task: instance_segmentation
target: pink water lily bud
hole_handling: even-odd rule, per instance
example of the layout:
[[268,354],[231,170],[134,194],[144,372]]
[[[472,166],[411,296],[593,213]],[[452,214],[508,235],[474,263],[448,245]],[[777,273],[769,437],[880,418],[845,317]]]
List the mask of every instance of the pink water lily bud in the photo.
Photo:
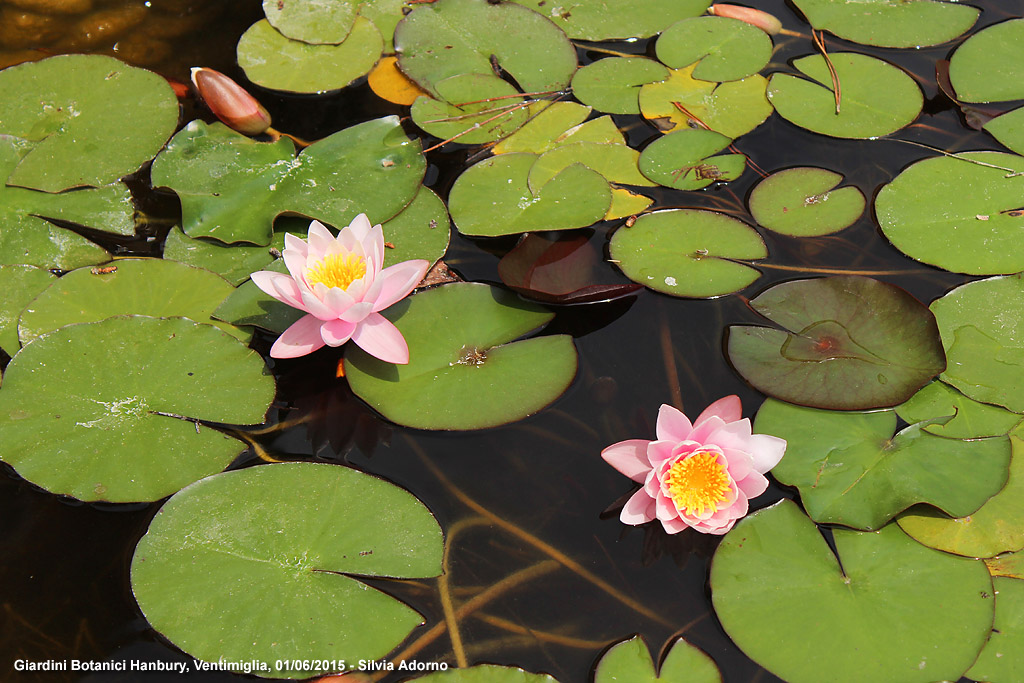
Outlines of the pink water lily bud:
[[423,278],[430,264],[422,259],[405,261],[382,269],[385,246],[382,225],[372,225],[365,214],[360,214],[335,237],[324,225],[314,220],[309,227],[307,242],[288,233],[285,237],[285,248],[282,255],[289,274],[261,271],[251,274],[251,280],[265,293],[307,314],[288,328],[273,345],[270,355],[276,358],[290,358],[309,354],[325,345],[337,347],[350,340],[370,354],[386,362],[404,364],[409,363],[409,351],[401,332],[379,312],[409,295]]
[[773,15],[760,10],[736,5],[716,3],[708,9],[708,13],[717,16],[736,19],[752,25],[761,29],[770,35],[775,35],[782,30],[782,25],[779,19]]
[[669,535],[691,528],[703,533],[723,535],[748,511],[748,501],[767,490],[768,482],[764,475],[782,459],[787,441],[773,436],[753,434],[749,420],[741,417],[741,400],[735,395],[720,399],[705,409],[693,424],[681,411],[668,405],[662,405],[657,420],[655,441],[635,439],[616,443],[602,451],[602,458],[620,472],[643,485],[626,503],[619,517],[624,524],[637,525],[657,519]]
[[271,125],[271,117],[264,107],[249,93],[226,75],[212,69],[194,67],[191,71],[191,80],[200,96],[215,116],[232,129],[247,135],[257,135],[267,130]]

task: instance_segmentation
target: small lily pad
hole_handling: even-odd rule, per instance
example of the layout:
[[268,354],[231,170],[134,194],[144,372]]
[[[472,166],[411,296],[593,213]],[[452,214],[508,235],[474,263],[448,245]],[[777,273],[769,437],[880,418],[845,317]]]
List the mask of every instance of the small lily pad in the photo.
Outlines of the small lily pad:
[[129,502],[158,500],[202,477],[221,471],[246,448],[245,444],[211,428],[200,426],[191,419],[231,424],[260,424],[275,394],[273,378],[265,372],[261,357],[215,327],[180,318],[163,319],[140,316],[128,316],[63,327],[26,345],[7,366],[0,398],[1,458],[26,479],[51,492],[89,501]]
[[695,65],[684,68],[671,70],[666,80],[641,86],[639,101],[642,114],[664,132],[670,132],[679,128],[704,127],[734,139],[756,128],[773,112],[766,95],[767,80],[758,74],[741,80],[719,84],[695,79],[692,75]]
[[0,289],[6,294],[0,301],[0,348],[12,357],[19,348],[17,328],[18,319],[22,311],[35,297],[52,283],[56,277],[46,269],[24,265],[0,265]]
[[1024,581],[1010,578],[998,577],[993,579],[993,587],[995,596],[995,616],[991,634],[973,666],[964,675],[975,681],[1007,682],[1021,680],[1024,676],[1024,593]]
[[353,392],[386,417],[399,424],[422,429],[469,430],[510,423],[541,410],[564,392],[576,374],[576,352],[570,336],[558,335],[514,341],[518,337],[549,322],[552,314],[501,289],[474,283],[456,283],[420,292],[389,308],[383,314],[399,328],[410,348],[409,365],[394,365],[377,360],[352,344],[345,349],[345,372]]
[[533,193],[540,194],[543,187],[560,173],[574,164],[580,164],[602,175],[608,182],[652,188],[655,184],[641,174],[637,166],[639,153],[626,145],[585,142],[575,142],[568,144],[562,144],[541,155],[531,167],[528,178],[528,186]]
[[284,248],[284,233],[276,230],[271,244],[267,246],[258,246],[246,244],[225,245],[224,243],[208,238],[191,238],[184,234],[179,226],[175,226],[169,232],[164,245],[164,259],[178,262],[215,272],[235,286],[248,279],[251,273],[265,268],[274,260],[273,249],[280,253]]
[[753,266],[733,260],[755,260],[767,257],[767,249],[757,232],[741,221],[721,213],[689,209],[659,211],[639,217],[632,227],[617,229],[610,243],[610,256],[630,279],[657,291],[676,296],[702,298],[720,296],[741,290],[756,280],[760,274]]
[[750,211],[757,223],[775,232],[793,236],[818,236],[831,234],[852,225],[863,213],[866,203],[864,195],[858,188],[851,186],[835,189],[844,176],[822,168],[796,167],[777,172],[757,184],[749,198]]
[[749,326],[729,327],[727,351],[731,363],[750,384],[766,394],[796,404],[840,410],[860,410],[901,404],[945,368],[945,358],[934,317],[920,302],[900,288],[868,278],[856,276],[837,276],[825,278],[790,281],[771,287],[750,301],[750,307],[784,329]]
[[288,38],[312,44],[337,44],[345,42],[354,30],[359,16],[371,20],[389,45],[396,24],[402,17],[403,0],[341,0],[325,3],[320,0],[289,0],[285,3],[278,0],[263,0],[263,7],[267,20],[275,29]]
[[[591,112],[591,108],[574,102],[544,102],[531,104],[529,110],[529,119],[520,129],[492,147],[493,154],[524,152],[541,154],[555,147],[557,138],[568,130],[579,125],[585,121]],[[619,143],[624,143],[620,136]]]
[[830,53],[829,57],[835,69],[840,86],[840,101],[838,113],[829,70],[823,56],[813,55],[794,60],[793,66],[808,78],[782,72],[773,75],[767,89],[767,96],[780,115],[796,125],[818,133],[840,138],[868,139],[888,135],[912,123],[923,107],[923,95],[914,80],[899,68],[877,58],[855,53]]
[[[924,429],[930,433],[951,438],[964,439],[1006,435],[1022,420],[1024,416],[994,405],[974,401],[943,382],[933,381],[919,391],[905,403],[895,407],[899,417],[908,423],[931,421]],[[943,417],[949,419],[941,422],[934,421]]]
[[736,180],[746,168],[746,157],[741,154],[730,154],[713,156],[733,143],[731,139],[718,133],[702,129],[684,129],[670,133],[648,145],[640,155],[639,169],[648,178],[664,186],[682,190],[698,190],[715,182]]
[[700,16],[709,6],[712,0],[634,0],[628,3],[602,1],[563,5],[544,0],[514,0],[519,3],[534,10],[555,22],[573,39],[597,41],[617,39],[633,39],[650,37],[660,32],[675,22],[686,18]]
[[413,82],[398,69],[396,56],[384,56],[368,74],[367,83],[377,96],[390,102],[404,106],[412,105],[418,97],[430,95]]
[[536,193],[532,192],[527,180],[538,156],[524,153],[511,153],[489,158],[467,169],[455,182],[449,194],[449,211],[458,230],[465,235],[493,236],[535,231],[566,229],[587,226],[601,219],[610,206],[611,196],[607,181],[598,173],[580,164],[573,164],[559,173]]
[[669,76],[668,70],[656,61],[641,57],[612,57],[599,60],[579,69],[574,76],[572,82],[573,94],[582,102],[602,112],[621,114],[640,114],[638,99],[640,86],[663,80]]
[[595,669],[593,683],[612,683],[628,681],[632,683],[653,683],[660,681],[679,683],[721,683],[722,677],[713,660],[703,651],[680,638],[675,639],[657,673],[646,643],[640,635],[615,644],[602,656]]
[[639,214],[650,206],[654,200],[644,195],[631,192],[623,188],[613,187],[611,191],[611,204],[603,220],[615,220]]
[[875,46],[906,48],[936,45],[952,40],[971,28],[979,14],[978,8],[951,2],[938,2],[931,0],[858,0],[854,3],[828,0],[793,0],[795,4],[815,29],[828,31],[839,37],[855,42]]
[[437,83],[436,90],[442,100],[425,97],[418,97],[412,107],[411,113],[414,123],[425,131],[444,140],[452,138],[463,144],[478,144],[490,142],[506,136],[517,130],[527,120],[527,110],[513,85],[491,74],[467,73],[450,77]]
[[1007,437],[962,440],[938,437],[923,430],[928,423],[915,423],[893,436],[897,423],[895,411],[857,412],[827,411],[797,406],[770,399],[761,406],[755,423],[756,431],[787,440],[786,457],[772,471],[779,482],[799,488],[807,514],[818,523],[833,523],[866,530],[878,529],[897,514],[917,503],[926,503],[959,518],[973,513],[1005,485],[1012,450]]
[[893,525],[871,533],[834,529],[835,555],[815,527],[792,501],[785,500],[742,519],[717,548],[711,567],[710,582],[715,612],[730,638],[757,663],[790,683],[864,683],[930,683],[941,680],[955,681],[969,667],[986,640],[993,616],[992,584],[982,563],[948,555],[919,545]]
[[950,58],[949,77],[958,99],[964,102],[997,102],[1024,99],[1024,19],[1016,18],[983,29],[966,40]]
[[700,80],[721,82],[739,80],[758,72],[767,65],[772,53],[772,41],[766,32],[750,24],[736,19],[714,16],[702,16],[683,20],[672,25],[659,36],[656,45],[657,58],[670,68],[682,68],[697,63],[692,73],[693,77]]
[[983,125],[984,130],[990,134],[1009,149],[1018,154],[1024,154],[1024,106],[997,116]]
[[[160,510],[136,548],[131,567],[132,590],[144,615],[155,629],[192,656],[212,662],[264,662],[270,670],[253,672],[266,677],[302,677],[333,670],[332,661],[382,658],[424,620],[414,609],[362,581],[361,577],[431,577],[441,572],[442,530],[425,506],[409,493],[389,483],[346,467],[317,463],[281,463],[227,472],[199,481],[171,498]],[[289,662],[307,662],[303,669],[289,668]],[[264,608],[268,603],[276,606],[271,614]]]
[[378,60],[383,48],[383,38],[373,23],[362,17],[357,17],[350,33],[343,43],[336,45],[316,45],[288,38],[280,33],[265,19],[253,24],[240,38],[236,48],[238,64],[252,82],[269,89],[301,93],[318,93],[341,89],[360,77],[366,75]]

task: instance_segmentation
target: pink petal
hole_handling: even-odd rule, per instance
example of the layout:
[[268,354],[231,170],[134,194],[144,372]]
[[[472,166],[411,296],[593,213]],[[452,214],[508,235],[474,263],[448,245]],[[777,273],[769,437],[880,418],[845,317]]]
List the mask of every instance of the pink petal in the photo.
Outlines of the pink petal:
[[386,362],[401,364],[407,364],[409,360],[409,354],[407,344],[400,332],[393,324],[378,313],[371,313],[363,322],[359,323],[351,339],[366,352]]
[[347,322],[356,323],[360,323],[368,317],[373,312],[371,302],[364,301],[354,304],[342,313],[339,317]]
[[[313,293],[300,287],[300,292],[304,310],[324,321],[336,319],[337,315],[333,312],[331,308],[322,301]],[[327,290],[322,284],[318,286],[323,290]]]
[[[300,282],[307,286],[305,276],[307,268],[307,255],[302,251],[286,248],[282,255],[285,264],[290,274],[297,283]],[[303,243],[304,248],[306,243]]]
[[668,534],[674,534],[679,533],[691,527],[685,520],[676,517],[675,519],[661,520],[662,526]]
[[648,458],[651,466],[656,468],[669,459],[674,457],[674,449],[678,444],[673,441],[663,441],[659,440],[649,442],[648,453]]
[[430,265],[428,261],[420,259],[406,261],[389,267],[381,271],[365,295],[365,300],[373,302],[373,311],[376,312],[387,308],[408,295],[423,278]]
[[285,250],[294,252],[299,255],[304,259],[308,256],[308,246],[306,242],[300,238],[287,232],[284,239]]
[[365,213],[359,213],[350,223],[346,229],[357,242],[362,242],[372,229],[371,223]]
[[688,439],[702,444],[706,443],[708,437],[717,430],[725,426],[725,422],[719,417],[713,415],[696,424]]
[[679,517],[679,513],[674,503],[670,498],[659,492],[656,498],[656,505],[655,509],[656,517],[661,520],[669,520]]
[[383,265],[384,259],[384,239],[382,226],[378,224],[372,227],[368,235],[362,241],[362,246],[368,262],[368,271],[371,280],[377,277]]
[[725,449],[724,451],[729,475],[736,481],[745,478],[750,472],[754,471],[753,464],[753,459],[751,455],[745,451],[732,449]]
[[634,439],[616,443],[604,449],[601,453],[603,459],[621,473],[638,482],[644,482],[652,468],[647,458],[647,448],[649,441],[638,439]]
[[332,312],[332,317],[339,318],[355,304],[355,301],[348,291],[335,287],[330,288],[325,288],[323,302]]
[[656,433],[658,440],[677,441],[687,440],[692,430],[692,425],[690,421],[682,412],[670,405],[663,404],[659,410],[656,427]]
[[756,434],[751,437],[749,451],[753,458],[754,468],[761,473],[765,473],[774,467],[782,458],[786,450],[787,442],[783,439],[769,435]]
[[632,495],[623,508],[620,514],[620,519],[624,524],[635,525],[642,524],[650,521],[655,518],[654,511],[654,500],[641,489]]
[[270,296],[292,307],[304,310],[299,289],[292,277],[271,271],[259,271],[251,274],[250,278],[257,287]]
[[754,498],[764,493],[768,486],[768,480],[760,473],[754,471],[749,474],[743,479],[737,481],[737,485],[747,498]]
[[329,346],[336,347],[348,341],[356,328],[356,325],[342,320],[333,320],[322,323],[320,330],[320,334],[324,342]]
[[325,345],[320,333],[321,321],[311,315],[306,315],[291,325],[278,339],[271,348],[270,355],[275,358],[292,358],[306,355]]
[[751,427],[749,419],[743,419],[726,424],[713,432],[702,441],[707,444],[714,444],[724,448],[731,448],[741,450],[747,450],[749,447],[749,442],[751,434]]
[[713,416],[717,416],[727,423],[741,419],[742,415],[742,407],[740,398],[734,394],[717,400],[707,407],[698,417],[694,422],[694,426],[699,425],[707,419]]
[[308,232],[308,250],[307,259],[317,261],[321,260],[329,251],[335,240],[334,236],[323,224],[315,220],[311,222]]
[[700,532],[715,535],[723,535],[730,531],[735,524],[736,519],[733,519],[723,525],[719,526],[705,522],[699,523],[692,528]]

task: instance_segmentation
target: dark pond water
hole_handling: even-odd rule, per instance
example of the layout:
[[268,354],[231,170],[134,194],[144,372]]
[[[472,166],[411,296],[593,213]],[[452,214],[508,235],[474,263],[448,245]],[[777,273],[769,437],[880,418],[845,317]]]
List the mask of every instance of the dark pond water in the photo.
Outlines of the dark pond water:
[[[618,302],[560,309],[548,332],[571,332],[580,355],[579,373],[569,392],[541,414],[505,427],[463,434],[429,433],[389,425],[351,396],[334,375],[339,353],[333,349],[272,366],[280,384],[272,419],[298,424],[254,437],[275,458],[342,462],[398,483],[426,503],[451,538],[451,585],[460,602],[524,569],[534,573],[459,624],[469,661],[509,664],[549,673],[565,683],[585,681],[604,647],[639,632],[656,653],[671,636],[682,634],[713,657],[729,683],[776,681],[731,644],[711,612],[706,570],[718,539],[686,533],[671,537],[656,529],[623,527],[614,504],[632,491],[629,482],[602,462],[598,453],[611,442],[652,434],[657,408],[678,393],[691,416],[722,395],[739,394],[750,416],[764,399],[731,370],[722,351],[724,326],[757,320],[744,301],[773,282],[839,269],[869,271],[929,302],[967,278],[913,263],[886,243],[869,212],[854,226],[834,236],[811,239],[764,234],[771,256],[760,281],[739,295],[708,301],[680,300],[647,291]],[[85,505],[50,495],[21,480],[5,466],[0,482],[0,678],[8,675],[12,659],[110,659],[187,660],[149,627],[130,594],[128,571],[133,549],[160,505],[115,506]],[[934,153],[896,141],[839,141],[812,134],[775,117],[738,141],[739,148],[768,172],[796,165],[822,165],[841,173],[869,197],[907,165]],[[161,40],[171,46],[159,59],[137,58],[144,65],[184,82],[192,65],[215,66],[245,82],[231,61],[236,37],[261,14],[259,1],[182,2],[119,3],[179,17],[201,16],[187,33]],[[852,49],[894,61],[913,73],[926,94],[925,114],[895,136],[948,150],[1001,149],[991,138],[964,126],[958,111],[936,90],[931,64],[952,54],[954,45],[916,51],[875,49],[829,39],[829,50]],[[312,140],[357,122],[400,111],[359,86],[329,97],[287,97],[253,89],[274,117],[276,128]],[[515,240],[471,241],[454,233],[446,262],[467,280],[498,282],[496,262]],[[717,208],[745,213],[745,197],[759,178],[749,170],[739,181],[700,193],[658,193],[656,205]],[[178,209],[174,198],[145,192],[144,176],[135,185],[142,209],[156,219],[139,239],[120,242],[123,252],[153,253]],[[425,616],[426,625],[412,634],[407,644],[443,618],[433,581],[376,584],[409,602]],[[444,197],[468,152],[432,153],[428,181]],[[17,674],[12,681],[133,681],[131,674]],[[776,37],[775,65],[813,51],[807,34]],[[592,578],[542,563],[551,558],[523,537],[525,532],[577,562]],[[974,31],[1024,10],[1024,3],[990,1]],[[779,0],[750,3],[777,15],[789,30],[807,31],[793,9]],[[417,654],[417,659],[453,661],[449,638],[444,634]],[[634,144],[658,135],[644,122],[618,116]],[[49,52],[74,51],[73,26],[45,46]],[[752,503],[755,509],[794,494],[774,486]],[[593,238],[602,250],[616,223],[598,226]],[[192,673],[187,680],[232,680],[237,676]],[[250,450],[235,466],[259,462]],[[187,109],[184,122],[206,113]],[[627,281],[608,266],[610,281]],[[637,43],[626,49],[643,53],[647,45]],[[259,338],[256,345],[266,353],[268,340]],[[593,577],[620,596],[613,598]]]

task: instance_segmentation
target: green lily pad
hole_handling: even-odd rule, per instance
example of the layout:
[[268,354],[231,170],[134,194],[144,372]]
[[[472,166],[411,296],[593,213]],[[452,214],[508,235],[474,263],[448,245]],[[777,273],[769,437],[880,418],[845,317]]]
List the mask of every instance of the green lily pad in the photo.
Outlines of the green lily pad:
[[466,668],[455,668],[444,671],[435,672],[413,679],[425,683],[557,683],[556,679],[546,674],[539,674],[531,673],[519,668],[501,666],[489,664],[481,664]]
[[767,399],[758,412],[755,431],[787,439],[786,457],[772,471],[777,481],[797,487],[809,516],[818,523],[834,523],[866,530],[879,529],[896,514],[917,503],[927,503],[959,518],[975,512],[1006,483],[1012,448],[1007,437],[962,440],[938,437],[922,429],[927,423],[915,423],[893,436],[897,423],[895,411],[851,412],[818,410]]
[[[233,471],[206,478],[179,492],[162,507],[136,548],[131,567],[132,590],[146,618],[155,629],[192,656],[212,662],[263,662],[269,670],[253,672],[266,677],[301,677],[336,669],[331,660],[374,660],[385,655],[424,620],[414,609],[361,581],[359,577],[431,577],[441,572],[442,532],[434,517],[413,495],[389,483],[346,467],[316,463],[281,463]],[[308,668],[289,668],[289,661],[306,661]]]
[[769,395],[796,404],[839,410],[861,410],[901,404],[945,368],[945,359],[935,320],[929,311],[909,293],[895,286],[860,276],[840,276],[786,282],[773,286],[750,301],[750,307],[784,329],[750,326],[730,326],[726,351],[733,366],[752,386]]
[[6,182],[9,184],[55,193],[71,187],[107,185],[134,171],[156,154],[174,131],[178,117],[177,99],[166,80],[154,73],[130,66],[114,58],[98,55],[64,55],[11,67],[0,72],[0,134],[18,137],[32,144]]
[[913,79],[900,69],[880,59],[856,53],[830,53],[830,59],[835,69],[840,86],[840,105],[838,114],[830,74],[823,56],[813,55],[795,60],[792,65],[808,78],[782,73],[773,74],[767,89],[768,99],[781,116],[796,125],[821,134],[842,138],[866,139],[885,136],[907,126],[916,119],[923,106],[923,95]]
[[834,189],[843,179],[842,175],[825,169],[808,167],[796,167],[777,172],[757,184],[749,198],[749,208],[756,222],[769,230],[792,236],[818,236],[831,234],[852,225],[863,213],[866,203],[864,195],[858,188],[851,186]]
[[772,40],[764,31],[748,23],[736,19],[713,16],[702,16],[683,20],[668,27],[659,37],[656,44],[656,53],[659,61],[672,68],[682,68],[698,62],[691,75],[696,79],[721,82],[739,80],[758,72],[767,65],[772,53]]
[[642,637],[638,635],[615,644],[603,656],[596,666],[593,683],[611,683],[628,681],[632,683],[653,683],[660,681],[679,683],[721,683],[722,677],[713,660],[703,651],[680,638],[676,639],[657,672],[647,646]]
[[[541,154],[553,148],[559,136],[584,122],[591,112],[591,108],[574,102],[544,102],[530,104],[528,121],[514,133],[496,144],[492,149],[494,154],[525,152],[536,154]],[[620,134],[619,140],[614,142],[625,143]]]
[[238,63],[251,82],[269,89],[302,93],[318,93],[341,89],[360,77],[366,75],[379,59],[383,49],[383,41],[380,31],[368,19],[357,17],[350,33],[343,43],[336,45],[316,45],[288,38],[280,33],[265,19],[252,25],[240,38],[236,50]]
[[984,561],[990,573],[994,577],[1004,577],[1020,579],[1024,579],[1024,552],[1019,551],[1012,553],[1005,553],[993,558],[985,558]]
[[640,114],[639,99],[639,90],[642,85],[663,80],[669,76],[669,71],[656,61],[641,57],[612,57],[599,60],[579,69],[572,78],[572,88],[574,96],[582,102],[602,112],[621,114]]
[[416,98],[411,111],[414,123],[425,131],[444,140],[458,136],[456,141],[465,144],[478,144],[490,142],[509,135],[515,131],[526,121],[528,114],[523,97],[512,97],[518,93],[513,85],[491,74],[468,73],[450,77],[437,83],[436,90],[443,101],[425,97]]
[[438,96],[437,84],[446,78],[465,73],[493,74],[492,59],[515,80],[524,92],[558,91],[568,86],[576,67],[576,54],[572,45],[560,29],[542,16],[514,3],[491,4],[485,0],[438,0],[432,3],[419,5],[397,25],[394,40],[401,70],[425,89]]
[[22,311],[37,295],[51,284],[55,276],[46,269],[25,265],[0,265],[0,290],[6,293],[0,301],[0,348],[13,357],[19,346],[17,327],[18,319]]
[[[915,163],[901,173],[878,193],[875,204],[876,214],[883,233],[897,248],[916,260],[957,272],[973,274],[992,274],[1013,273],[1024,270],[1024,248],[1019,237],[1024,225],[1024,175],[1010,176],[1012,171],[1024,172],[1024,158],[1010,154],[990,152],[971,152],[958,155],[964,158],[934,157]],[[998,168],[981,165],[972,161],[993,165]]]
[[42,335],[68,324],[97,321],[120,315],[141,315],[157,317],[186,317],[198,322],[215,324],[225,332],[246,342],[250,336],[245,330],[211,320],[211,313],[234,289],[229,283],[215,273],[173,261],[158,259],[121,259],[109,268],[99,269],[83,268],[70,272],[52,284],[27,306],[21,316],[18,331],[22,346]]
[[564,30],[571,39],[597,41],[619,39],[645,38],[655,35],[677,21],[701,15],[711,4],[711,0],[636,0],[626,3],[602,0],[562,5],[542,0],[514,0],[549,18]]
[[[950,438],[965,439],[1007,435],[1024,417],[1000,407],[972,400],[943,382],[933,381],[915,394],[911,399],[895,408],[899,417],[908,423],[933,421],[923,428],[929,433]],[[934,421],[938,417],[949,417],[948,421],[940,423]]]
[[379,361],[352,344],[345,351],[345,374],[354,393],[397,424],[423,429],[469,430],[510,423],[541,410],[564,392],[576,374],[576,352],[571,338],[565,335],[546,336],[515,342],[516,338],[549,322],[552,314],[501,289],[474,283],[456,283],[420,292],[387,309],[383,314],[399,328],[410,348],[409,365],[395,365]]
[[998,116],[985,123],[983,128],[1005,146],[1017,154],[1024,154],[1024,106]]
[[962,285],[931,304],[948,360],[948,366],[940,378],[974,400],[1003,406],[1014,412],[1024,412],[1024,322],[1020,315],[1024,301],[1024,280],[1020,274],[972,282]]
[[955,519],[929,509],[912,508],[899,516],[897,520],[903,531],[924,545],[968,557],[992,557],[1003,552],[1021,550],[1024,546],[1024,441],[1017,435],[1011,433],[1012,456],[1007,484],[976,511],[966,516]]
[[164,246],[164,259],[178,262],[215,272],[232,284],[236,286],[248,279],[252,272],[264,269],[275,259],[274,250],[279,254],[284,248],[284,233],[276,230],[271,244],[267,246],[255,246],[241,243],[230,245],[208,238],[191,238],[184,234],[180,227],[176,226],[168,234]]
[[1,458],[26,479],[51,492],[81,499],[120,502],[157,500],[202,477],[219,472],[246,448],[245,444],[211,428],[192,423],[192,419],[231,424],[260,424],[275,394],[273,378],[265,372],[261,357],[215,327],[180,318],[165,319],[129,316],[63,327],[26,345],[7,366],[0,398]]
[[639,152],[625,145],[584,142],[575,142],[568,144],[562,144],[543,154],[537,159],[529,171],[528,185],[532,193],[539,195],[544,187],[559,174],[574,164],[580,164],[602,175],[608,182],[652,188],[655,184],[642,175],[637,167]]
[[746,156],[741,154],[714,155],[730,145],[732,140],[718,133],[702,129],[684,129],[670,133],[648,145],[640,155],[639,169],[648,178],[664,186],[682,190],[697,190],[716,182],[734,180],[741,176],[746,167]]
[[936,45],[952,40],[972,27],[980,12],[977,8],[950,2],[936,2],[932,0],[859,0],[854,3],[838,3],[831,0],[793,0],[795,4],[815,29],[828,31],[850,41],[875,46],[904,48]]
[[1005,101],[1024,99],[1024,19],[1016,18],[985,28],[969,38],[959,47],[950,59],[949,74],[950,80],[959,100],[972,103]]
[[930,683],[941,680],[956,681],[972,662],[986,640],[993,616],[992,583],[981,562],[950,556],[917,544],[892,524],[872,534],[839,529],[833,531],[836,551],[834,556],[823,537],[792,501],[785,500],[742,519],[717,548],[711,567],[710,582],[715,612],[730,638],[757,663],[790,683],[864,683]]
[[[306,313],[269,296],[249,280],[237,287],[212,313],[213,318],[238,326],[256,326],[278,334],[282,333],[291,325],[300,319]],[[274,272],[289,273],[283,259],[278,259],[263,269]]]
[[336,44],[344,42],[354,29],[358,16],[370,20],[384,37],[387,51],[391,51],[390,45],[395,26],[402,17],[403,0],[337,0],[325,3],[321,0],[290,0],[283,2],[276,0],[263,0],[263,7],[267,20],[275,29],[288,38],[312,44]]
[[429,188],[422,186],[412,202],[396,216],[382,224],[382,228],[385,240],[384,267],[412,259],[423,259],[434,263],[446,253],[450,238],[450,220],[444,202]]
[[702,123],[712,130],[734,139],[756,128],[772,113],[772,107],[766,96],[767,80],[758,74],[741,80],[718,84],[692,78],[694,66],[670,70],[670,76],[662,81],[641,86],[639,101],[642,114],[664,132],[670,132],[679,128],[697,127]]
[[271,241],[274,217],[284,213],[300,214],[337,226],[347,225],[358,213],[365,213],[376,223],[393,217],[415,197],[426,169],[419,143],[411,141],[403,132],[396,116],[364,122],[333,134],[307,147],[296,158],[292,141],[286,138],[272,143],[256,142],[217,123],[210,125],[195,120],[178,133],[152,165],[153,185],[171,187],[181,199],[184,232],[191,237],[211,237],[228,243],[243,241],[264,245]]
[[41,220],[28,220],[12,229],[5,226],[0,228],[0,264],[19,264],[64,270],[68,270],[88,265],[95,265],[109,260],[112,256],[103,248],[70,230],[58,227]]
[[721,213],[691,209],[660,210],[640,217],[632,227],[618,229],[611,238],[610,256],[630,279],[657,291],[676,296],[703,298],[719,296],[741,290],[756,280],[761,274],[753,267],[732,259],[755,260],[767,257],[767,250],[758,233],[741,221]]
[[995,597],[995,616],[991,634],[973,666],[964,675],[975,681],[990,681],[1004,683],[1024,679],[1024,659],[1021,655],[1024,650],[1024,581],[1010,578],[997,577],[992,580]]
[[527,181],[538,156],[524,153],[509,153],[487,159],[467,169],[455,182],[449,194],[449,211],[458,230],[465,235],[493,236],[526,232],[584,227],[602,219],[611,204],[610,189],[606,180],[598,173],[580,164],[574,164],[562,171],[534,194]]

